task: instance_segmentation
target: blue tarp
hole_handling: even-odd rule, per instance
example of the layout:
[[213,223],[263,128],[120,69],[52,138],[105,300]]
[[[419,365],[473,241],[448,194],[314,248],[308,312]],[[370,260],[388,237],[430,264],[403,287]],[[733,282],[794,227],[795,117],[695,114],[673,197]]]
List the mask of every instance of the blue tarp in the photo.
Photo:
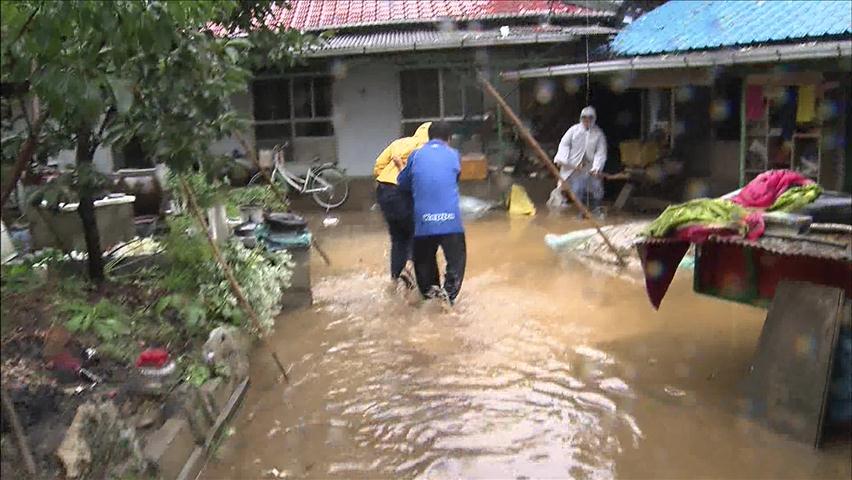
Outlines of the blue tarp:
[[798,39],[815,39],[837,37],[848,38],[852,33],[852,1],[794,0],[744,1],[670,1],[644,15],[623,29],[612,42],[612,50],[619,55],[646,55],[728,47]]

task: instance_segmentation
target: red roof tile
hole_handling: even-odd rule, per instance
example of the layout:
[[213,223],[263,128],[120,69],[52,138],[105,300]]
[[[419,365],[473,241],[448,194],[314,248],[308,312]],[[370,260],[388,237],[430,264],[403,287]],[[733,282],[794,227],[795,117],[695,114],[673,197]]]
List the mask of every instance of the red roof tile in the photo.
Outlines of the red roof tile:
[[351,27],[367,25],[420,23],[444,19],[461,20],[483,20],[493,18],[512,18],[547,15],[568,16],[607,16],[609,12],[588,9],[556,0],[529,0],[525,1],[505,0],[291,0],[291,9],[282,8],[270,21],[270,26],[293,28],[303,30],[313,30]]

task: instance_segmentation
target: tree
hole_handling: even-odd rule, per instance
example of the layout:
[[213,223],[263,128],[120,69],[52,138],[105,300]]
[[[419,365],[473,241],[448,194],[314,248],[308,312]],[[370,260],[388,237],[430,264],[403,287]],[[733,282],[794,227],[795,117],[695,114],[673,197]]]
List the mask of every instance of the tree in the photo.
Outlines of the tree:
[[[278,59],[292,61],[313,39],[291,31],[276,32],[264,27],[262,20],[286,5],[275,2],[246,0],[184,1],[125,0],[106,2],[28,0],[2,3],[2,79],[4,103],[20,103],[26,128],[13,115],[3,117],[4,161],[12,160],[7,152],[16,151],[15,170],[20,171],[34,151],[42,149],[74,148],[76,168],[43,197],[50,202],[79,201],[78,212],[85,234],[91,280],[103,281],[103,264],[93,201],[107,187],[106,178],[95,171],[92,158],[101,144],[121,144],[137,137],[154,157],[176,171],[185,171],[198,162],[207,162],[210,142],[246,125],[231,106],[230,97],[246,88],[260,48],[266,48]],[[39,104],[39,113],[25,106],[35,98]]]

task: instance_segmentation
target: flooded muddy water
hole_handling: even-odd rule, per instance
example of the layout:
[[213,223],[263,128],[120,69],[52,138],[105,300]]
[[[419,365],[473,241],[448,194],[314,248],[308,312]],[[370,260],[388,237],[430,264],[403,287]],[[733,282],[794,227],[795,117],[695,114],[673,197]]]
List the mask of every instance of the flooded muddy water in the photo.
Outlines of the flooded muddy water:
[[458,305],[451,314],[429,305],[411,306],[390,290],[386,279],[387,237],[377,214],[345,213],[335,229],[314,228],[335,264],[329,268],[314,260],[314,306],[283,316],[269,342],[290,369],[290,384],[278,383],[268,350],[258,349],[253,360],[252,386],[227,436],[201,478],[272,478],[270,471],[293,478],[850,478],[850,444],[844,443],[819,451],[777,435],[737,414],[737,391],[755,347],[766,311],[699,296],[691,291],[691,271],[680,271],[659,312],[650,308],[641,281],[618,278],[559,257],[545,246],[542,236],[584,227],[570,218],[541,215],[532,219],[509,219],[502,215],[467,223],[468,268]]

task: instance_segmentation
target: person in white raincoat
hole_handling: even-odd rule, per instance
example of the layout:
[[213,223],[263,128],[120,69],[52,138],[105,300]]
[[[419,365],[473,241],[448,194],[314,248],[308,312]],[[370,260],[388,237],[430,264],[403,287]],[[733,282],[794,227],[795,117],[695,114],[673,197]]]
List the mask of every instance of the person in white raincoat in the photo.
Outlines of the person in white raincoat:
[[589,203],[589,207],[598,211],[604,194],[601,172],[602,174],[607,158],[607,145],[604,133],[596,124],[596,114],[593,107],[587,106],[581,110],[580,122],[569,128],[561,139],[555,159],[555,163],[560,166],[560,183],[568,181],[570,187],[579,200]]

